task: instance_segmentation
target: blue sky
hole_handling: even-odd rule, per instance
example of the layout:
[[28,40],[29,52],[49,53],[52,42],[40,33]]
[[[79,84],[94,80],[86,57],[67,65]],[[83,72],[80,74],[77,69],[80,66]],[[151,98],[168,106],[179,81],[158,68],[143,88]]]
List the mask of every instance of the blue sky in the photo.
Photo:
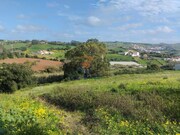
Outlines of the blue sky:
[[96,38],[102,41],[123,41],[140,42],[159,43],[163,42],[170,43],[175,43],[180,42],[180,0],[0,0],[0,39],[11,39],[9,40],[20,39],[24,40],[27,39],[43,39],[47,40],[70,41],[72,40],[85,41],[90,38]]

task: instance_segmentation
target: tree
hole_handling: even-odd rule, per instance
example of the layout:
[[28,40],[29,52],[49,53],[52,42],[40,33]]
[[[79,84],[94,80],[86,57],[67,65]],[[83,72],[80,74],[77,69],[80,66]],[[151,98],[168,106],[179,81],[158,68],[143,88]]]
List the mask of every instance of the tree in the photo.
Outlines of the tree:
[[32,46],[33,45],[39,44],[39,40],[37,40],[33,39],[31,42]]
[[22,88],[26,86],[34,83],[35,82],[35,78],[33,76],[33,72],[30,67],[31,66],[21,64],[17,64],[13,63],[15,64],[4,64],[0,65],[0,92],[6,92],[11,93],[18,89]]
[[89,39],[85,42],[99,42],[99,40],[95,38],[90,38],[92,39]]
[[74,79],[79,79],[85,77],[83,78],[96,77],[106,75],[109,68],[109,63],[106,58],[106,54],[107,50],[105,45],[103,43],[96,41],[89,41],[87,42],[82,44],[66,52],[65,57],[67,62],[64,65],[64,76],[65,78]]

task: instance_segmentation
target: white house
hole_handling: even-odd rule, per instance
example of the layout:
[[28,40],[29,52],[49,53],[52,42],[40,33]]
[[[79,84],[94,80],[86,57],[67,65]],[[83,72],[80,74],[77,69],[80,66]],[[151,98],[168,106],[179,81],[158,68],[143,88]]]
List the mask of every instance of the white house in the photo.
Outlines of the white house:
[[169,61],[180,62],[180,57],[175,57],[171,58],[165,58],[165,60]]
[[176,58],[172,58],[172,61],[176,62],[180,62],[180,57],[174,57]]
[[134,50],[127,50],[129,51],[125,52],[125,55],[129,55],[133,57],[140,57],[140,53]]
[[41,50],[37,52],[38,54],[43,55],[48,55],[53,54],[53,52],[47,51],[45,50]]

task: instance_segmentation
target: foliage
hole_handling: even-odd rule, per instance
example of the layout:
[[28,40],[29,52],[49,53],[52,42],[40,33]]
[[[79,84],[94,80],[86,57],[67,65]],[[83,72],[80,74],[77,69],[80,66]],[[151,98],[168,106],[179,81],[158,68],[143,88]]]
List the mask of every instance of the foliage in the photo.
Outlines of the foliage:
[[36,76],[37,80],[37,83],[40,84],[51,83],[55,82],[59,82],[63,80],[63,75],[54,73],[53,74],[49,74],[49,72],[47,76]]
[[[63,115],[59,113],[58,113],[54,110],[50,110],[46,107],[39,103],[28,98],[18,98],[17,96],[13,97],[9,97],[10,95],[7,97],[7,95],[4,95],[4,96],[10,100],[6,102],[5,98],[1,98],[0,113],[0,134],[7,135],[57,135],[62,134],[62,131],[58,128],[60,128],[59,125],[63,125]],[[59,119],[58,115],[62,115]],[[8,104],[12,104],[9,107]]]
[[153,122],[147,119],[143,121],[139,120],[127,120],[122,117],[117,111],[113,112],[108,109],[100,108],[99,108],[95,110],[94,118],[95,117],[98,119],[96,127],[93,127],[91,130],[98,134],[102,134],[106,135],[113,134],[123,134],[127,135],[132,134],[151,134],[149,135],[158,134],[174,134],[178,133],[178,129],[177,127],[178,123],[174,121],[173,122],[166,120],[163,122]]
[[117,71],[114,72],[114,75],[129,74],[144,74],[157,72],[159,71],[148,70],[143,68],[141,69],[132,69],[126,68],[128,69],[121,69]]
[[13,92],[17,90],[18,89],[20,89],[27,86],[28,85],[30,85],[34,83],[35,81],[33,76],[32,75],[33,72],[29,66],[20,64],[15,64],[16,63],[12,64],[4,64],[0,65],[1,70],[0,71],[0,91],[3,92]]
[[[180,101],[178,97],[180,85],[179,84],[179,72],[160,72],[158,73],[154,73],[142,75],[141,74],[135,75],[124,75],[105,78],[97,79],[80,80],[71,82],[63,83],[60,85],[56,85],[56,89],[48,93],[42,95],[41,98],[46,100],[47,102],[65,109],[66,110],[75,112],[76,111],[80,111],[85,113],[83,120],[82,118],[83,123],[87,126],[90,132],[96,134],[174,134],[179,133],[179,121],[180,115],[179,105]],[[166,79],[163,78],[166,74]]]
[[160,70],[160,67],[156,64],[154,64],[148,63],[147,68],[147,70],[152,70],[156,71]]
[[133,57],[124,55],[116,54],[107,54],[107,58],[111,61],[133,61]]
[[[56,83],[49,85],[45,85],[32,88],[27,88],[23,91],[18,91],[10,95],[8,94],[0,94],[0,134],[20,135],[27,134],[46,134],[50,135],[63,134],[121,134],[178,134],[180,130],[179,122],[180,114],[179,106],[180,102],[179,98],[180,82],[179,76],[180,72],[176,71],[166,71],[162,72],[147,74],[131,74],[100,78],[85,79],[68,82]],[[55,104],[58,107],[54,107]]]
[[65,78],[73,79],[77,79],[85,77],[86,78],[91,77],[95,77],[102,76],[106,74],[109,66],[109,64],[106,58],[106,49],[104,44],[97,41],[92,40],[88,40],[87,42],[82,45],[77,46],[77,47],[70,50],[66,52],[65,56],[66,58],[69,62],[65,63],[64,68],[64,74]]

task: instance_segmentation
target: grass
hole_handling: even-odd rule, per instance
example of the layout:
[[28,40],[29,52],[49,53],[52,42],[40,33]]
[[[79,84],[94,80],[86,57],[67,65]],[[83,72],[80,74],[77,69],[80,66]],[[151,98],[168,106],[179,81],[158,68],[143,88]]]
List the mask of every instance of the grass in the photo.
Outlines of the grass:
[[[59,60],[64,58],[65,52],[64,50],[52,50],[53,54],[47,55],[39,55],[41,54],[37,55],[39,59],[40,58],[44,58],[45,57],[47,59],[58,59]],[[28,53],[30,53],[29,51]]]
[[[179,78],[180,72],[163,72],[159,73],[156,73],[140,75],[135,74],[133,75],[125,75],[96,79],[84,80],[69,82],[62,83],[61,85],[56,85],[54,90],[39,96],[48,102],[61,107],[68,111],[80,111],[86,114],[83,120],[84,124],[88,127],[90,131],[99,134],[150,134],[148,133],[157,134],[174,134],[179,132],[179,126],[176,124],[179,120],[179,114],[180,110],[178,108],[180,102],[178,98],[180,87]],[[147,126],[151,128],[149,130]],[[125,130],[122,133],[121,130]]]
[[111,61],[133,61],[133,58],[131,56],[127,56],[118,54],[107,54],[107,58]]
[[31,52],[35,52],[41,50],[45,50],[54,48],[52,49],[60,49],[64,48],[64,46],[58,45],[42,44],[39,44],[35,45],[30,45],[32,46],[27,49],[31,51]]
[[[5,125],[11,122],[15,129],[15,131],[19,131],[17,128],[17,124],[21,125],[21,120],[18,124],[15,119],[22,118],[22,123],[26,116],[28,119],[32,117],[38,122],[32,122],[29,129],[38,131],[43,134],[63,134],[67,133],[72,134],[134,134],[174,134],[179,133],[179,117],[180,112],[179,108],[180,80],[180,71],[166,71],[164,72],[145,74],[129,74],[117,76],[80,80],[58,83],[49,84],[31,88],[26,88],[11,95],[5,94],[0,94],[0,116],[1,114],[0,125],[2,120]],[[28,107],[23,110],[22,104],[26,103]],[[29,132],[24,130],[23,126],[19,126],[23,128],[20,129],[21,132]],[[34,128],[33,124],[37,124],[38,129]],[[25,114],[25,116],[21,117],[20,114]],[[11,113],[10,110],[12,110],[16,113]],[[44,115],[45,111],[48,116]],[[10,127],[6,128],[10,130]]]
[[28,47],[29,44],[23,43],[15,43],[13,44],[5,45],[3,46],[7,49],[12,49],[13,46],[13,49],[18,49],[24,47]]
[[134,57],[134,60],[138,63],[142,65],[147,65],[147,63],[150,63],[148,62],[159,65],[160,66],[167,64],[166,61],[165,61],[161,59],[157,59],[149,60],[138,58],[139,57]]

